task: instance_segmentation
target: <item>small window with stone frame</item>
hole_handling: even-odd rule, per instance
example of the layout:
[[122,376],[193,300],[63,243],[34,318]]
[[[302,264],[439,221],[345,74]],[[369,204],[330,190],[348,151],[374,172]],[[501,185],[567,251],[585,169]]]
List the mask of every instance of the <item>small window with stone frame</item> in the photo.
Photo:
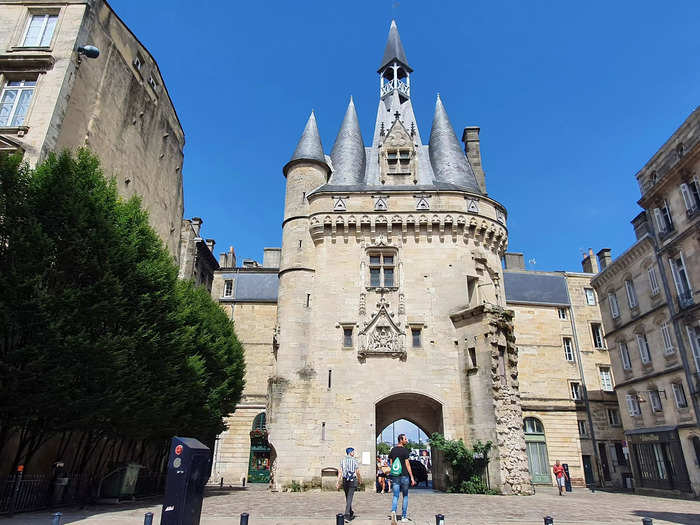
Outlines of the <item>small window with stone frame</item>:
[[343,327],[343,345],[345,348],[349,348],[353,346],[353,331],[352,327]]
[[47,12],[30,11],[25,30],[22,39],[21,47],[40,47],[45,48],[50,47],[53,36],[58,20],[58,11],[52,10]]
[[593,345],[596,349],[605,349],[605,341],[603,333],[602,326],[600,323],[591,323],[591,331],[592,335]]
[[412,348],[418,348],[422,347],[422,331],[421,327],[411,327]]
[[224,292],[223,296],[226,297],[230,297],[232,296],[233,286],[233,280],[225,280],[224,283]]
[[584,288],[584,292],[586,300],[586,304],[591,306],[595,306],[596,304],[595,293],[593,289],[591,288]]
[[662,412],[663,408],[660,394],[657,389],[652,389],[648,391],[650,403],[651,408],[653,413]]
[[396,256],[395,252],[375,251],[369,253],[369,267],[370,287],[375,288],[392,288],[396,287]]
[[572,381],[569,383],[570,387],[571,399],[577,401],[581,401],[583,398],[582,394],[582,390],[580,382],[576,381]]
[[617,427],[621,426],[620,414],[618,408],[608,408],[607,411],[608,421],[610,426]]
[[564,337],[563,340],[564,351],[565,355],[565,359],[569,362],[575,362],[573,344],[572,339],[568,337]]
[[562,320],[566,320],[567,318],[567,309],[565,308],[558,308],[558,318]]
[[675,401],[677,408],[684,408],[688,407],[687,398],[685,394],[683,385],[680,383],[672,383],[672,388],[674,396]]
[[588,435],[586,421],[584,420],[578,420],[577,423],[578,423],[578,427],[579,435],[583,437]]
[[27,77],[21,78],[7,78],[0,94],[0,127],[14,127],[24,125],[35,90],[36,90],[37,80],[36,76],[28,75]]

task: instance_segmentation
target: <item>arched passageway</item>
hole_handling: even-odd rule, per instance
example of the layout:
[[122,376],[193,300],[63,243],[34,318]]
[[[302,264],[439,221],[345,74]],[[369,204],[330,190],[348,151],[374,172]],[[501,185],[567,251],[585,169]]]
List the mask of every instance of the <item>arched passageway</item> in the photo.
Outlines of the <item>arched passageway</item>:
[[[428,396],[418,393],[404,392],[387,396],[375,404],[375,423],[376,437],[380,436],[382,430],[396,421],[402,419],[414,424],[425,434],[429,437],[435,432],[444,433],[443,412],[442,403]],[[435,460],[427,464],[430,468],[433,480],[435,479],[436,469]]]
[[402,419],[409,421],[417,426],[428,436],[435,432],[444,433],[442,403],[428,396],[417,393],[405,392],[391,395],[377,402],[375,406],[375,428],[377,437],[382,430],[395,421]]

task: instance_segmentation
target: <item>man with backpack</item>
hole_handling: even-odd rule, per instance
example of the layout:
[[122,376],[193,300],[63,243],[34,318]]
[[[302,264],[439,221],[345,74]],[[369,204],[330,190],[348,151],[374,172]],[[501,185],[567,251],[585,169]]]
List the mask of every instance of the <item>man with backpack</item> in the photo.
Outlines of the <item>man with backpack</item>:
[[358,461],[354,458],[355,454],[354,448],[348,447],[346,450],[346,455],[341,462],[336,488],[340,489],[341,479],[346,498],[346,505],[344,515],[345,521],[352,521],[355,516],[352,507],[352,502],[354,494],[361,480]]
[[397,445],[391,449],[389,456],[389,462],[391,467],[390,474],[392,481],[393,496],[392,500],[391,525],[397,525],[396,513],[398,504],[399,492],[403,493],[402,508],[402,515],[401,522],[408,522],[407,514],[409,481],[411,486],[415,486],[415,482],[409,460],[410,450],[404,446],[408,441],[405,434],[399,434]]

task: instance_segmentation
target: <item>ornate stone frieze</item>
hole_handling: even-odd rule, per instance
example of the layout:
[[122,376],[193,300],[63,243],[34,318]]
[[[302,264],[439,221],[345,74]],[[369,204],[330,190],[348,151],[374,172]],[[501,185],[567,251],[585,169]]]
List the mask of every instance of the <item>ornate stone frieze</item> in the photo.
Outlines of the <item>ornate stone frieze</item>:
[[369,320],[364,323],[364,328],[359,332],[360,346],[358,352],[358,357],[362,362],[369,356],[381,356],[396,357],[406,360],[405,334],[394,319],[394,313],[390,311],[390,303],[382,296],[377,304],[377,311],[372,313]]

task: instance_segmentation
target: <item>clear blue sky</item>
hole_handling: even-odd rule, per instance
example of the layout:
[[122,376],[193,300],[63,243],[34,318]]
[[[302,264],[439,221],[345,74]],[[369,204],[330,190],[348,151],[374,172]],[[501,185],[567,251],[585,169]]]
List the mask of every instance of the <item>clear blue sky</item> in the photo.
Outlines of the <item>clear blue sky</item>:
[[205,236],[217,239],[217,253],[233,244],[240,263],[243,258],[261,259],[263,246],[280,246],[285,181],[281,169],[291,155],[311,109],[315,109],[326,152],[330,152],[350,95],[354,96],[366,142],[370,142],[378,100],[377,70],[391,19],[395,16],[413,74],[411,79],[413,103],[422,136],[428,138],[436,95],[439,91],[459,136],[466,125],[480,125],[488,194],[508,207],[510,251],[521,251],[542,270],[580,270],[581,249],[611,247],[614,256],[634,242],[630,221],[638,212],[635,174],[700,102],[699,32],[700,1],[684,0],[663,3],[643,0],[606,2],[455,0],[435,2],[401,0],[397,8],[391,0],[234,2],[167,0],[111,0],[111,5],[156,58],[186,133],[184,176],[186,217],[202,216]]

